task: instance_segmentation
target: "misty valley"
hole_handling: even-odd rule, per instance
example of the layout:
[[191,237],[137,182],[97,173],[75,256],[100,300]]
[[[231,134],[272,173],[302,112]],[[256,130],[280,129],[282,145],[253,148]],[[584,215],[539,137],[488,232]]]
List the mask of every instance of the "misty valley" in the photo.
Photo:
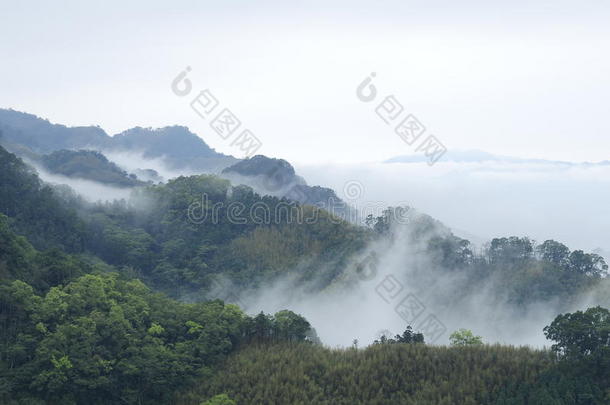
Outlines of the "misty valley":
[[478,243],[459,236],[439,220],[410,205],[379,205],[367,210],[350,203],[360,184],[352,181],[344,192],[308,183],[288,161],[259,155],[243,159],[218,153],[185,127],[135,128],[110,137],[98,127],[66,127],[16,110],[0,110],[0,402],[4,404],[173,404],[182,405],[277,404],[423,404],[556,405],[610,404],[610,281],[603,252],[575,249],[551,237],[539,242],[527,236],[504,235]]

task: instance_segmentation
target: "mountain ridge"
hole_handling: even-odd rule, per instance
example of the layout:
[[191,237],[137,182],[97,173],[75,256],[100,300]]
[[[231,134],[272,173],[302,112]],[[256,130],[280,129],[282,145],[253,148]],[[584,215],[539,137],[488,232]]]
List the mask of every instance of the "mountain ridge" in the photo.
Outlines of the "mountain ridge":
[[[567,166],[596,166],[601,165],[605,166],[610,165],[610,161],[606,160],[595,162],[582,162],[558,160],[553,160],[537,158],[526,158],[504,155],[495,154],[476,149],[464,150],[449,150],[438,162],[469,163],[476,163],[493,162],[515,164],[547,164]],[[427,158],[421,154],[413,154],[409,155],[398,155],[385,160],[383,163],[422,163],[427,162]]]
[[111,136],[98,126],[70,127],[60,124],[56,124],[32,114],[8,109],[0,109],[0,142],[13,149],[17,146],[26,147],[33,153],[46,154],[65,149],[89,149],[103,152],[110,151],[143,153],[146,158],[163,158],[170,167],[177,169],[189,167],[204,171],[217,171],[236,162],[236,157],[216,152],[200,137],[193,133],[186,127],[176,125],[153,129],[151,128],[135,127]]
[[[31,114],[12,110],[0,109],[0,143],[13,153],[32,161],[49,160],[51,156],[60,156],[74,158],[85,150],[95,151],[99,153],[95,162],[89,159],[90,166],[96,162],[98,167],[105,161],[114,164],[106,155],[118,152],[139,153],[145,159],[162,158],[171,169],[208,173],[219,173],[233,182],[253,187],[257,192],[324,208],[345,218],[349,217],[351,210],[336,194],[334,190],[319,186],[310,186],[301,176],[297,175],[293,166],[286,160],[258,155],[244,160],[219,153],[209,147],[205,141],[186,127],[177,125],[158,128],[135,127],[111,136],[99,127],[70,127],[60,124],[55,124]],[[61,165],[54,159],[55,163],[53,167],[61,170],[57,173],[67,175],[79,173],[81,178],[96,179],[85,167],[67,169],[68,161]],[[140,184],[134,179],[129,179],[127,174],[120,179],[109,174],[104,179],[110,179],[120,186],[136,186]],[[128,172],[143,175],[151,167],[142,167]],[[117,170],[106,170],[111,173]],[[154,174],[147,178],[155,178]]]

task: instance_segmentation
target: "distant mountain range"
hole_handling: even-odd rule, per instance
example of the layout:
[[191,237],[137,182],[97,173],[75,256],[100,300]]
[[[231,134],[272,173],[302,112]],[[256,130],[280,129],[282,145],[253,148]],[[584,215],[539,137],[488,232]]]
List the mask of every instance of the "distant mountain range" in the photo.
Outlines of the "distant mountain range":
[[44,154],[64,149],[74,150],[81,149],[108,151],[141,153],[145,158],[163,158],[168,166],[174,169],[190,168],[202,171],[218,171],[236,162],[236,158],[219,153],[212,149],[200,138],[185,127],[173,126],[156,129],[136,127],[111,137],[99,127],[68,127],[59,124],[55,124],[31,114],[0,108],[0,142],[8,149],[21,154],[26,152]]
[[[443,162],[466,163],[474,163],[493,162],[515,164],[547,164],[567,166],[596,166],[601,165],[605,166],[610,165],[610,161],[606,160],[599,162],[575,162],[527,158],[523,158],[501,155],[497,155],[478,150],[450,150],[438,161]],[[428,161],[426,157],[422,154],[414,154],[412,155],[405,155],[395,156],[383,162],[385,163],[424,163]]]
[[106,156],[119,151],[140,155],[145,159],[162,159],[167,167],[177,172],[217,173],[237,184],[245,184],[261,194],[265,194],[331,209],[338,215],[346,216],[350,209],[340,200],[332,189],[316,186],[309,186],[303,178],[297,175],[292,165],[285,160],[258,155],[245,160],[222,154],[209,147],[203,139],[181,126],[170,126],[157,129],[136,127],[112,136],[97,126],[81,127],[69,127],[51,122],[31,114],[7,109],[0,109],[0,145],[28,161],[54,174],[90,180],[118,187],[132,187],[163,180],[152,167],[142,167],[129,173]]

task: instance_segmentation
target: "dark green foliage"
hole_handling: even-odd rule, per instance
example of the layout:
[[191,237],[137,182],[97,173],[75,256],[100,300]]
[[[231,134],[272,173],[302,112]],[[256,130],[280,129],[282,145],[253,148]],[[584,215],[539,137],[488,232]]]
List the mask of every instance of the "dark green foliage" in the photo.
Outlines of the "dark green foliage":
[[[175,391],[183,392],[180,403],[198,404],[210,397],[210,403],[254,403],[303,404],[455,404],[598,405],[610,402],[608,351],[608,311],[600,308],[559,316],[545,331],[556,343],[552,352],[491,346],[449,348],[424,346],[423,335],[408,330],[364,350],[330,350],[310,344],[319,341],[307,320],[289,311],[247,317],[238,307],[218,301],[201,302],[218,278],[228,278],[237,288],[255,286],[288,274],[317,290],[342,280],[347,262],[376,237],[396,243],[396,219],[404,220],[405,209],[390,208],[379,218],[369,218],[370,230],[349,224],[323,210],[274,197],[262,196],[247,187],[232,187],[228,181],[208,175],[180,177],[163,185],[143,187],[132,203],[85,204],[63,190],[48,188],[16,156],[0,148],[0,233],[0,404],[117,404],[172,403]],[[456,237],[429,216],[416,215],[407,222],[408,238],[431,259],[420,264],[420,272],[434,278],[456,271],[464,272],[464,283],[455,289],[465,296],[482,285],[506,294],[513,305],[526,309],[528,304],[560,298],[565,304],[594,287],[607,285],[607,265],[599,255],[573,251],[553,240],[538,246],[527,238],[495,238],[484,252],[474,255],[467,240]],[[197,303],[182,303],[152,292],[158,289]]]
[[261,155],[257,155],[247,159],[243,160],[223,170],[223,173],[235,173],[244,176],[265,176],[269,178],[268,181],[273,183],[270,188],[275,188],[275,191],[294,182],[296,178],[296,174],[294,169],[290,163],[283,159],[277,159],[271,158]]
[[[44,185],[19,159],[0,148],[0,187],[3,197],[0,201],[0,212],[9,215],[14,231],[25,236],[39,249],[61,247],[70,252],[87,251],[120,268],[130,268],[130,274],[139,276],[150,285],[176,296],[195,294],[210,286],[210,277],[221,273],[241,285],[255,285],[296,269],[300,264],[299,277],[310,280],[319,275],[318,282],[323,286],[338,276],[351,254],[363,247],[368,237],[366,232],[335,217],[323,210],[268,196],[260,196],[247,187],[231,187],[228,181],[207,175],[176,178],[165,185],[147,187],[139,193],[138,210],[124,202],[91,205]],[[75,216],[78,209],[82,218]]]
[[82,251],[85,243],[85,230],[82,222],[77,217],[75,211],[68,208],[59,200],[52,189],[40,181],[35,172],[23,163],[19,158],[0,147],[0,213],[8,216],[15,230],[26,237],[36,247],[40,249],[57,247],[74,252]]
[[267,315],[262,312],[252,318],[247,318],[245,327],[247,332],[245,336],[246,341],[255,343],[287,341],[294,342],[307,341],[313,343],[320,343],[314,330],[307,320],[303,317],[288,310],[283,310],[278,312],[273,316]]
[[61,250],[54,248],[41,252],[34,249],[25,237],[16,235],[10,228],[8,218],[0,213],[0,281],[21,280],[31,284],[37,291],[46,291],[51,287],[65,283],[81,275],[85,272],[93,271],[92,267],[75,257],[67,254]]
[[[87,251],[143,280],[149,285],[178,297],[202,298],[202,292],[211,288],[213,279],[218,275],[228,278],[239,287],[252,287],[290,273],[305,281],[315,281],[311,288],[323,288],[341,277],[352,256],[363,248],[374,237],[392,239],[397,227],[408,227],[412,242],[422,245],[422,254],[431,259],[421,264],[421,273],[431,276],[430,267],[448,272],[463,271],[467,276],[458,290],[465,296],[484,285],[493,287],[515,305],[525,307],[529,304],[558,298],[567,303],[599,283],[608,268],[602,257],[580,251],[573,252],[557,242],[548,241],[537,247],[530,239],[514,237],[494,239],[481,255],[473,254],[468,241],[457,237],[432,218],[401,207],[389,208],[379,217],[366,220],[374,231],[348,224],[324,210],[269,196],[261,196],[246,186],[232,187],[228,181],[209,175],[180,177],[165,184],[143,188],[133,206],[124,202],[89,205],[44,186],[16,156],[0,150],[4,158],[0,162],[6,169],[0,175],[0,184],[5,197],[0,203],[0,212],[8,215],[15,231],[26,236],[38,248],[61,247],[69,251]],[[75,210],[80,211],[82,219],[76,217]]]
[[511,264],[520,261],[524,261],[531,258],[533,255],[533,242],[528,238],[521,238],[513,236],[508,238],[494,238],[491,242],[488,251],[488,255],[489,259],[492,264]]
[[576,392],[574,404],[605,404],[610,403],[610,310],[598,306],[582,311],[560,315],[548,326],[544,330],[546,337],[555,342],[551,348],[559,357],[559,363],[555,372],[551,377],[558,381],[569,379],[574,381],[573,385]]
[[594,307],[586,310],[560,315],[548,326],[543,329],[547,338],[555,342],[552,346],[552,352],[557,356],[551,367],[544,371],[536,380],[521,387],[517,394],[509,394],[505,389],[494,405],[516,404],[582,405],[605,405],[610,403],[610,310],[600,307]]
[[60,174],[65,176],[81,178],[119,187],[132,187],[146,184],[140,181],[133,175],[129,175],[121,169],[99,152],[87,150],[71,151],[73,150],[60,150],[41,157],[41,162],[45,168],[53,173]]
[[238,162],[222,170],[222,174],[232,180],[236,180],[238,184],[244,181],[255,186],[266,193],[283,198],[287,198],[297,202],[323,208],[335,215],[345,219],[353,218],[357,215],[347,204],[340,199],[332,189],[318,186],[309,186],[295,171],[293,166],[287,160],[271,158],[261,155],[256,155]]
[[559,315],[550,325],[544,328],[545,335],[549,339],[556,342],[552,347],[553,350],[563,357],[570,359],[607,358],[606,360],[610,361],[610,310],[598,306],[584,311]]
[[122,281],[113,276],[99,276],[87,275],[63,287],[52,288],[45,296],[39,296],[25,283],[18,281],[2,288],[2,298],[18,308],[23,325],[16,336],[9,336],[4,355],[8,367],[2,371],[2,377],[11,389],[3,394],[4,399],[28,394],[51,402],[72,403],[137,403],[143,400],[162,399],[168,392],[168,387],[176,387],[205,372],[208,367],[228,353],[240,337],[243,315],[239,309],[216,302],[205,304],[181,304],[153,294],[142,284],[136,281]]
[[541,259],[553,264],[557,266],[567,266],[570,254],[570,249],[566,246],[558,242],[551,240],[547,240],[536,248],[537,253]]
[[[251,320],[235,306],[218,301],[190,304],[180,303],[154,293],[137,280],[123,280],[115,274],[83,276],[64,286],[51,288],[46,294],[37,294],[27,283],[16,281],[0,286],[0,324],[2,328],[0,362],[0,399],[2,403],[18,398],[25,400],[42,399],[48,403],[74,404],[166,403],[176,389],[187,386],[200,376],[209,376],[212,368],[240,344],[260,335],[277,342],[286,341],[303,342],[309,332],[309,323],[303,318],[289,311],[282,311],[272,317],[263,314]],[[261,317],[271,320],[260,327],[256,320]]]
[[143,206],[136,210],[125,204],[116,203],[96,205],[85,211],[85,217],[91,231],[89,249],[113,265],[131,267],[150,285],[176,296],[196,293],[202,288],[210,287],[210,277],[221,274],[241,286],[252,286],[295,270],[299,264],[299,278],[310,279],[318,275],[320,283],[329,283],[336,277],[351,254],[364,246],[367,236],[363,231],[335,217],[323,210],[268,196],[260,196],[245,186],[231,187],[229,182],[214,176],[201,175],[174,179],[164,185],[153,186],[140,190],[137,200]]
[[608,266],[603,258],[596,254],[587,254],[580,250],[575,250],[569,255],[567,266],[570,271],[577,274],[584,275],[597,278],[607,274]]
[[424,335],[419,332],[413,332],[412,327],[408,325],[406,329],[402,335],[397,335],[393,338],[390,338],[384,335],[382,335],[379,339],[374,341],[374,344],[392,344],[405,343],[407,344],[424,343]]
[[[571,251],[562,244],[552,240],[548,240],[536,247],[528,238],[511,238],[493,239],[485,258],[477,264],[480,268],[485,265],[496,279],[499,285],[508,286],[512,303],[521,304],[558,298],[565,302],[570,302],[581,293],[585,292],[598,283],[606,273],[608,267],[603,258],[595,254],[587,254],[579,250]],[[533,254],[534,250],[538,257]]]
[[33,259],[36,253],[25,237],[16,235],[9,227],[9,219],[4,215],[0,214],[0,279],[23,279],[28,277],[32,272],[32,265]]

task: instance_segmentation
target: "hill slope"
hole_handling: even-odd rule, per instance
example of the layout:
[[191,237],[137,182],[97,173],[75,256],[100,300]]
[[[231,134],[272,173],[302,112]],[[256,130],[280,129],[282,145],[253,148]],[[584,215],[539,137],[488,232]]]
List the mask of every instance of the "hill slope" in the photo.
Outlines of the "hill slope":
[[434,347],[417,344],[388,344],[372,346],[363,350],[347,349],[341,350],[303,344],[281,344],[275,345],[250,346],[232,355],[218,373],[211,379],[201,380],[199,387],[181,394],[177,401],[177,405],[197,405],[205,398],[224,393],[241,405],[259,404],[324,405],[542,405],[591,404],[601,403],[587,400],[588,394],[597,389],[594,384],[566,371],[560,379],[551,352],[502,346],[452,347]]
[[69,177],[85,179],[95,181],[103,184],[121,187],[132,187],[144,185],[145,183],[138,180],[135,175],[130,175],[116,165],[99,152],[86,150],[59,150],[43,156],[39,160],[45,169],[53,173]]
[[22,151],[26,148],[36,153],[45,154],[64,149],[89,149],[103,151],[107,150],[140,154],[147,158],[163,158],[169,166],[176,169],[187,168],[202,171],[218,171],[234,163],[237,159],[214,151],[199,137],[184,127],[176,126],[154,129],[137,127],[111,137],[99,127],[70,127],[51,123],[34,115],[12,110],[0,109],[0,143],[15,152]]

